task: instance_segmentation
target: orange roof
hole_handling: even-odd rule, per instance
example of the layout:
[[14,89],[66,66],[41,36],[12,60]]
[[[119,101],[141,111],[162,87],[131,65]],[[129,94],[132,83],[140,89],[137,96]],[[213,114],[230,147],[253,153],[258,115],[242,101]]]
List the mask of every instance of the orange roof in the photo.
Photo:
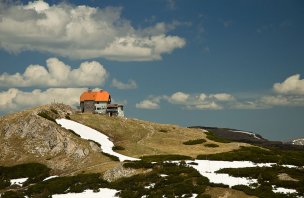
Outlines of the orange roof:
[[111,101],[111,97],[109,93],[107,91],[101,90],[99,91],[87,91],[83,93],[82,94],[80,97],[80,101],[89,101],[87,100],[102,102],[109,102]]

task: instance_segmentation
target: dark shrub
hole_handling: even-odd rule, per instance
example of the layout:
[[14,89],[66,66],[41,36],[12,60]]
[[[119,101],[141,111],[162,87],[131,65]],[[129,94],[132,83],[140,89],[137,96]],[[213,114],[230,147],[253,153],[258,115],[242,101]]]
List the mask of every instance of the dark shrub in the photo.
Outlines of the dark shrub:
[[211,143],[207,143],[209,144],[204,144],[205,147],[211,147],[212,148],[219,147],[219,145]]
[[53,113],[58,114],[58,111],[55,109],[52,108],[50,109]]
[[120,161],[118,157],[104,152],[102,152],[102,154],[110,158],[111,160],[116,161]]
[[113,151],[118,150],[125,150],[125,148],[121,146],[113,146],[112,149]]
[[188,145],[192,145],[201,144],[207,141],[204,139],[197,139],[195,140],[191,140],[184,142],[183,143],[183,144]]
[[207,139],[217,142],[224,143],[228,143],[233,142],[229,140],[224,138],[217,137],[213,132],[209,131],[204,133],[207,135]]
[[44,118],[56,123],[56,120],[49,115],[49,112],[45,111],[42,111],[38,113],[38,115]]

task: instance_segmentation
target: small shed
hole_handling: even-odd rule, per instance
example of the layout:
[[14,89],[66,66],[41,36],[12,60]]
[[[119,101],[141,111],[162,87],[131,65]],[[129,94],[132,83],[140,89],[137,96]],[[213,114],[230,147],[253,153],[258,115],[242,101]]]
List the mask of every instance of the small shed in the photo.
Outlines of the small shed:
[[109,116],[113,116],[124,117],[123,105],[117,104],[108,104],[107,107],[107,113]]

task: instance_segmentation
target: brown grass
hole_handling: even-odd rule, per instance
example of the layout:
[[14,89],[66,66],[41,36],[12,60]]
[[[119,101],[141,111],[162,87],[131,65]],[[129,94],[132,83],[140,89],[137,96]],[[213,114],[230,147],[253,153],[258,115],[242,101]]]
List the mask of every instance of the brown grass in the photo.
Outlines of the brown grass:
[[208,194],[211,195],[212,198],[245,198],[256,198],[255,196],[251,196],[244,193],[244,192],[228,188],[212,187],[208,187],[205,192],[204,194]]
[[[207,139],[205,133],[204,133],[199,129],[193,129],[180,127],[176,125],[166,124],[161,124],[145,121],[135,119],[131,119],[112,117],[94,114],[75,114],[70,117],[73,120],[91,127],[103,133],[111,138],[115,145],[123,146],[126,149],[118,152],[133,157],[139,157],[145,155],[177,154],[195,157],[200,154],[208,154],[226,152],[237,149],[241,146],[246,146],[249,144],[239,143],[219,143]],[[216,148],[209,148],[205,147],[201,144],[197,145],[184,145],[183,142],[195,139],[202,139],[202,138],[207,140],[207,143],[215,143],[220,146]]]

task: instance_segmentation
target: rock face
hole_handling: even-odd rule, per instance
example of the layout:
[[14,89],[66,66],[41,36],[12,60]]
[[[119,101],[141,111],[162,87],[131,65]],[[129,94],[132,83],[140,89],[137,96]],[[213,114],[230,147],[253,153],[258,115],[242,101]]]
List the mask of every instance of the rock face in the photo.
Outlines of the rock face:
[[54,170],[60,172],[62,171],[79,169],[94,158],[94,155],[101,155],[97,145],[81,139],[75,135],[54,122],[54,119],[59,118],[67,117],[74,112],[70,107],[62,104],[53,104],[1,117],[0,118],[0,165],[9,165],[28,162],[35,162],[44,163]]
[[136,174],[136,170],[128,168],[124,168],[122,165],[118,165],[120,166],[115,167],[112,169],[110,169],[104,173],[103,178],[108,181],[111,182],[123,177],[129,177]]

